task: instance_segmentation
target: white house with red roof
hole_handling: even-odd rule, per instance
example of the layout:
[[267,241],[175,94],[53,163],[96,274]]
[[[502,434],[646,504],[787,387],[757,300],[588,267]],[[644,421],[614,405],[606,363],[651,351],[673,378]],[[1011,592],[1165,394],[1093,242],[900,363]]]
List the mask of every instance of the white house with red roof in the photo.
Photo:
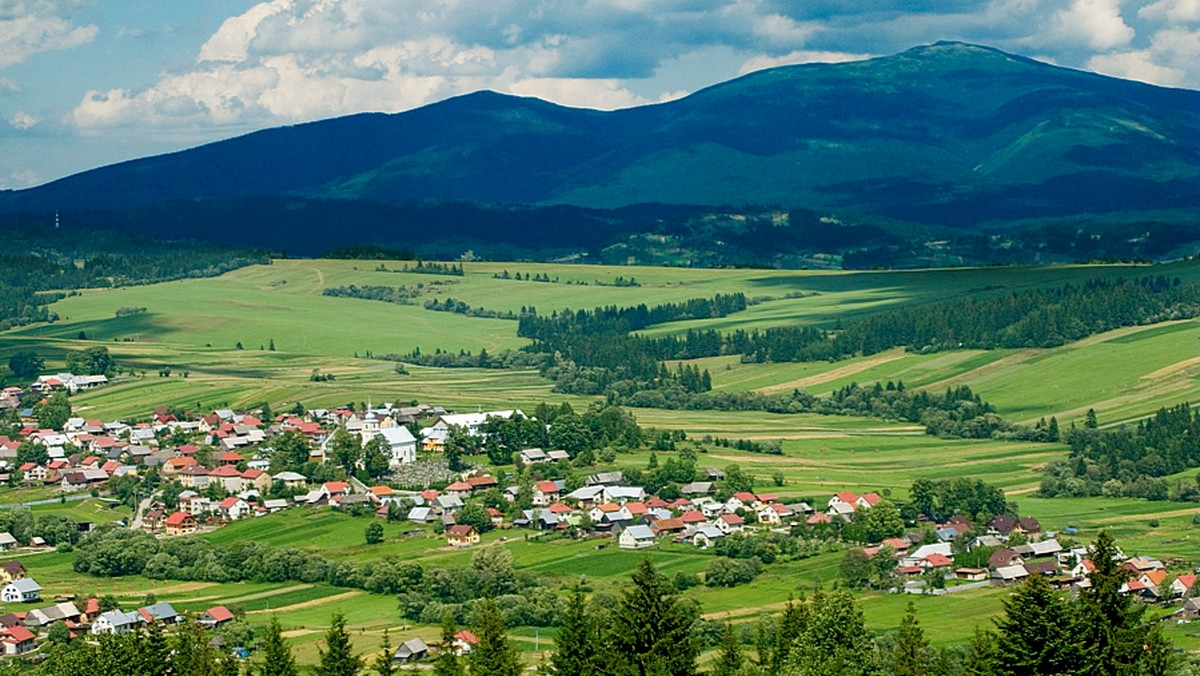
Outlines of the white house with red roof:
[[715,523],[716,527],[726,534],[742,531],[745,523],[743,518],[735,514],[723,514],[716,519]]
[[1185,596],[1196,584],[1197,574],[1184,574],[1177,577],[1170,586],[1171,595],[1177,598]]
[[545,480],[534,483],[534,488],[532,502],[534,506],[543,506],[548,505],[558,500],[562,493],[562,486],[553,481]]
[[235,496],[231,496],[221,501],[217,506],[217,511],[225,518],[231,521],[254,515],[254,510],[249,503],[242,499]]

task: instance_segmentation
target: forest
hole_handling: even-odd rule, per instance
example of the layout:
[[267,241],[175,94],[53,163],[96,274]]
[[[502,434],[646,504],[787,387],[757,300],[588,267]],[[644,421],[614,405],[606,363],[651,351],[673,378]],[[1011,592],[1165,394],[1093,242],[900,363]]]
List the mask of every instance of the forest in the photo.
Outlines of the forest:
[[1048,465],[1040,490],[1044,496],[1082,496],[1133,497],[1157,500],[1200,501],[1200,475],[1194,480],[1181,478],[1172,485],[1163,477],[1200,466],[1200,412],[1185,404],[1160,408],[1154,415],[1133,424],[1100,430],[1094,411],[1089,411],[1081,428],[1071,427],[1064,436],[1071,449],[1069,457]]

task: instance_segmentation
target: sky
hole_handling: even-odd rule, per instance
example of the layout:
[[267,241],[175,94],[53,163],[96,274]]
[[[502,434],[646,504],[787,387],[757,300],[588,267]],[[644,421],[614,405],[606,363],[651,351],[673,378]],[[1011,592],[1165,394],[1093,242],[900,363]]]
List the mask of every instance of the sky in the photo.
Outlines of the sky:
[[530,0],[0,0],[0,188],[25,188],[101,165],[172,151],[265,128],[367,111],[399,112],[481,89],[538,97],[571,106],[611,109],[670,100],[757,69],[779,65],[853,60],[889,54],[941,40],[958,40],[991,46],[1052,63],[1173,87],[1200,88],[1200,0]]

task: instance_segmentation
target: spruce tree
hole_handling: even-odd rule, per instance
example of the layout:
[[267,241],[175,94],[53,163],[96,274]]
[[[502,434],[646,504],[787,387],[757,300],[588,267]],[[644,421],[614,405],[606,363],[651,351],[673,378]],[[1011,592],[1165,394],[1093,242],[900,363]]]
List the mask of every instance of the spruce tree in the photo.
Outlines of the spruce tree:
[[932,673],[932,652],[916,617],[915,604],[910,599],[905,616],[895,637],[894,643],[884,657],[884,667],[888,672],[897,676],[920,676]]
[[690,676],[696,672],[695,663],[698,651],[691,630],[691,620],[681,606],[668,580],[656,570],[649,559],[644,559],[632,576],[632,584],[624,593],[613,615],[611,641],[612,657],[611,674]]
[[319,650],[320,660],[316,670],[317,676],[357,676],[363,667],[362,660],[353,653],[350,637],[345,627],[345,617],[341,612],[333,614],[331,625],[325,636],[326,649]]
[[273,616],[263,636],[261,643],[261,651],[263,658],[263,663],[257,672],[257,676],[299,676],[295,661],[290,648],[283,639],[282,632],[277,616]]
[[372,661],[371,668],[380,676],[392,676],[396,671],[395,665],[393,659],[393,650],[388,629],[385,627],[381,649],[381,653]]
[[798,604],[790,597],[778,624],[775,640],[775,644],[770,663],[774,673],[778,673],[783,670],[787,662],[792,647],[803,631],[806,619],[807,608],[802,599]]
[[1079,640],[1085,648],[1081,653],[1086,674],[1114,676],[1144,672],[1138,667],[1146,652],[1144,648],[1149,627],[1143,623],[1144,605],[1134,602],[1131,596],[1120,594],[1120,589],[1130,575],[1118,565],[1119,550],[1106,531],[1102,531],[1093,546],[1091,556],[1095,569],[1089,575],[1090,586],[1081,590],[1076,607]]
[[509,641],[506,635],[506,628],[498,605],[491,598],[486,598],[477,603],[475,610],[474,625],[478,642],[469,654],[467,660],[471,676],[519,676],[522,670],[521,658],[519,652]]
[[712,676],[738,676],[742,671],[744,664],[744,657],[739,639],[731,623],[726,623],[719,648],[720,652],[711,672]]
[[595,620],[588,611],[586,598],[581,588],[576,586],[569,601],[556,638],[556,649],[550,661],[549,672],[555,676],[589,676],[598,671],[602,671],[603,666],[599,658],[600,634]]
[[458,659],[454,644],[456,629],[453,615],[448,611],[443,617],[441,641],[438,654],[434,661],[434,676],[463,676],[464,670]]
[[962,672],[964,676],[996,676],[996,666],[995,639],[994,635],[977,626],[962,662]]
[[140,637],[138,654],[139,662],[139,671],[147,676],[158,676],[167,674],[170,666],[171,650],[161,625],[157,623],[150,623],[144,635]]
[[996,672],[1002,675],[1054,674],[1073,673],[1081,659],[1071,634],[1072,616],[1070,608],[1042,576],[1036,575],[1027,579],[1010,598],[1004,600],[1004,616],[995,620],[998,630]]
[[829,594],[815,593],[804,616],[803,630],[792,646],[787,663],[789,670],[802,674],[837,674],[841,676],[874,676],[880,673],[873,637],[866,628],[863,613],[849,592],[843,589]]

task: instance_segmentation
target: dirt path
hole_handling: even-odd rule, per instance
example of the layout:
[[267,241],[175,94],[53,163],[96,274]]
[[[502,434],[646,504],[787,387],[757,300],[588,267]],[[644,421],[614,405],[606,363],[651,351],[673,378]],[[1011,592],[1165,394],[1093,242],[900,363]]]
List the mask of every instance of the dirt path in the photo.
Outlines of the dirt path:
[[319,598],[304,602],[279,607],[275,608],[247,611],[246,615],[288,612],[309,608],[331,603],[342,601],[355,597],[363,595],[365,592],[354,590],[331,596]]
[[250,594],[239,597],[228,599],[226,603],[239,603],[247,601],[260,599],[300,590],[311,588],[313,584],[301,584],[273,590],[269,590]]
[[821,384],[857,374],[883,364],[903,358],[905,354],[902,348],[898,348],[855,363],[803,378],[757,389],[756,391],[768,394],[795,389],[803,389],[813,385]]
[[323,272],[318,268],[309,268],[317,274],[317,286],[313,289],[309,291],[306,295],[313,295],[323,290],[325,282]]

